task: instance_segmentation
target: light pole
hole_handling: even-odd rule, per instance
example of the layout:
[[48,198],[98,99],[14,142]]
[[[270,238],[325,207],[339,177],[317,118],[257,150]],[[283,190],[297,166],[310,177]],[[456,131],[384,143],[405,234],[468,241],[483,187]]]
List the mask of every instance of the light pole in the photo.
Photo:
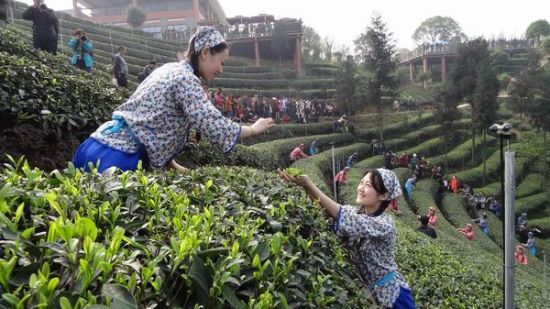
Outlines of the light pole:
[[[543,261],[543,286],[547,286],[546,281],[546,269],[547,265],[546,264],[546,254],[544,250],[542,250],[541,253],[542,253]],[[545,289],[543,293],[545,294],[547,293],[547,289]],[[543,296],[545,296],[544,294]]]
[[[500,197],[503,208],[503,223],[502,231],[504,236],[503,239],[503,273],[504,283],[503,287],[504,305],[506,309],[510,308],[514,308],[514,281],[513,277],[514,275],[514,259],[510,244],[513,244],[514,218],[514,213],[509,213],[510,209],[507,210],[505,202],[505,179],[504,156],[504,139],[510,140],[511,134],[510,130],[514,127],[508,123],[501,124],[495,124],[491,125],[488,130],[490,134],[498,136],[500,140],[500,165],[501,187]],[[514,154],[507,152],[507,160],[511,160],[511,163],[515,162],[513,158]],[[513,176],[513,165],[510,172]],[[507,167],[511,167],[509,163]],[[508,201],[513,203],[513,200]],[[510,231],[509,234],[505,232]]]
[[501,125],[499,124],[494,124],[489,127],[488,132],[493,135],[499,137],[500,141],[500,161],[501,191],[500,193],[501,203],[504,207],[505,200],[504,187],[504,139],[509,140],[512,134],[511,130],[513,126],[509,123],[505,123]]
[[338,195],[336,181],[335,176],[336,178],[336,172],[335,167],[336,169],[335,162],[335,157],[334,146],[334,142],[332,142],[330,143],[332,150],[332,167],[333,181],[334,199],[336,203],[338,201],[337,198]]

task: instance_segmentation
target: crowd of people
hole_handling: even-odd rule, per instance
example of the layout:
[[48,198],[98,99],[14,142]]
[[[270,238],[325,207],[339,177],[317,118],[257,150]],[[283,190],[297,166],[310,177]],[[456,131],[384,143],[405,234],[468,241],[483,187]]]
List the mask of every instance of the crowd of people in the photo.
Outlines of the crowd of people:
[[[399,156],[393,152],[385,149],[383,141],[372,141],[377,147],[374,154],[384,154],[384,168],[405,167],[411,169],[411,175],[405,180],[403,191],[406,200],[414,211],[418,210],[413,199],[413,192],[417,182],[421,178],[430,177],[440,183],[438,194],[460,194],[465,202],[467,211],[473,219],[463,227],[458,227],[457,231],[467,239],[473,241],[476,235],[474,225],[478,226],[484,235],[489,235],[489,224],[488,211],[500,218],[503,213],[503,207],[494,195],[486,195],[482,193],[475,193],[472,187],[460,181],[456,175],[445,178],[441,166],[432,165],[424,158],[416,153],[409,155],[404,152]],[[520,243],[517,247],[515,255],[517,263],[527,264],[528,260],[524,249],[528,249],[529,254],[533,256],[537,255],[536,236],[542,232],[536,227],[527,227],[527,213],[522,213],[516,224],[516,235]],[[429,207],[428,213],[417,216],[420,223],[419,231],[431,237],[436,238],[436,230],[437,217],[435,207]],[[398,205],[394,205],[389,209],[399,213]]]
[[334,117],[337,113],[335,104],[330,100],[311,100],[302,98],[290,97],[263,97],[258,95],[250,96],[239,96],[226,93],[220,88],[215,91],[210,91],[207,86],[203,86],[217,109],[227,117],[231,119],[243,122],[250,122],[262,117],[271,117],[278,123],[305,123],[318,122],[321,117]]

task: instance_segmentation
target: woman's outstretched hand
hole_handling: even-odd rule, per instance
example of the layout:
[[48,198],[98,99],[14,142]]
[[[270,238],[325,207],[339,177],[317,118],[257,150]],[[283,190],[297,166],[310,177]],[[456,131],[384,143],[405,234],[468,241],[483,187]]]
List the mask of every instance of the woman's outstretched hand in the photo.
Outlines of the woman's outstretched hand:
[[291,175],[287,172],[279,168],[277,171],[278,175],[286,182],[293,183],[300,186],[305,188],[309,185],[311,181],[307,175],[302,175],[295,177]]
[[189,169],[188,169],[183,166],[179,164],[174,160],[171,160],[167,165],[168,168],[171,169],[172,169],[180,173],[185,173],[189,171]]
[[263,133],[272,127],[275,126],[274,120],[271,118],[259,118],[251,127],[253,130],[253,135],[257,135]]

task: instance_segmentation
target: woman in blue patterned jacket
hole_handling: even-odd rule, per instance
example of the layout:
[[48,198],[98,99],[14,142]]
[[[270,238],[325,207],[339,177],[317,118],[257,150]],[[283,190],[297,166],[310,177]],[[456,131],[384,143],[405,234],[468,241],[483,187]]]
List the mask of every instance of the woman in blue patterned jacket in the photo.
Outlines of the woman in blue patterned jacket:
[[394,219],[385,211],[389,204],[401,194],[399,180],[393,171],[381,168],[366,171],[357,188],[356,206],[338,204],[326,195],[306,176],[294,177],[283,171],[278,172],[285,181],[294,183],[304,188],[312,200],[317,201],[324,207],[328,215],[335,220],[333,229],[336,234],[344,238],[350,246],[354,260],[365,284],[371,291],[378,305],[384,308],[415,308],[415,303],[412,297],[410,289],[403,277],[397,270],[395,259],[396,231]]
[[252,126],[242,126],[224,117],[210,101],[208,95],[204,92],[201,79],[210,81],[223,72],[223,66],[229,55],[229,47],[219,32],[212,27],[200,27],[190,41],[186,60],[175,63],[168,63],[157,69],[142,83],[125,103],[115,109],[112,119],[102,125],[86,140],[78,148],[73,159],[75,166],[89,170],[89,163],[97,164],[99,172],[114,166],[124,170],[136,170],[139,160],[151,167],[156,168],[168,167],[181,171],[187,170],[177,163],[174,159],[182,150],[186,143],[190,128],[195,129],[212,142],[221,146],[224,153],[231,151],[235,146],[239,138],[244,138],[263,133],[275,124],[271,118],[260,118]]

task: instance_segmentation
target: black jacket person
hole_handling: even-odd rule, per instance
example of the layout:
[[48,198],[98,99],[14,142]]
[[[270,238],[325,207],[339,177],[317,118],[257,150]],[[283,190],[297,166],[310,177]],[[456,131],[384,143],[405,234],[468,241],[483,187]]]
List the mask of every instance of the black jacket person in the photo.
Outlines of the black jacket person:
[[59,30],[59,21],[52,9],[49,9],[43,2],[43,0],[34,0],[34,5],[29,7],[22,15],[24,19],[33,21],[33,44],[34,48],[49,52],[53,54],[57,54],[57,46]]
[[0,28],[3,28],[8,22],[8,0],[0,0]]

